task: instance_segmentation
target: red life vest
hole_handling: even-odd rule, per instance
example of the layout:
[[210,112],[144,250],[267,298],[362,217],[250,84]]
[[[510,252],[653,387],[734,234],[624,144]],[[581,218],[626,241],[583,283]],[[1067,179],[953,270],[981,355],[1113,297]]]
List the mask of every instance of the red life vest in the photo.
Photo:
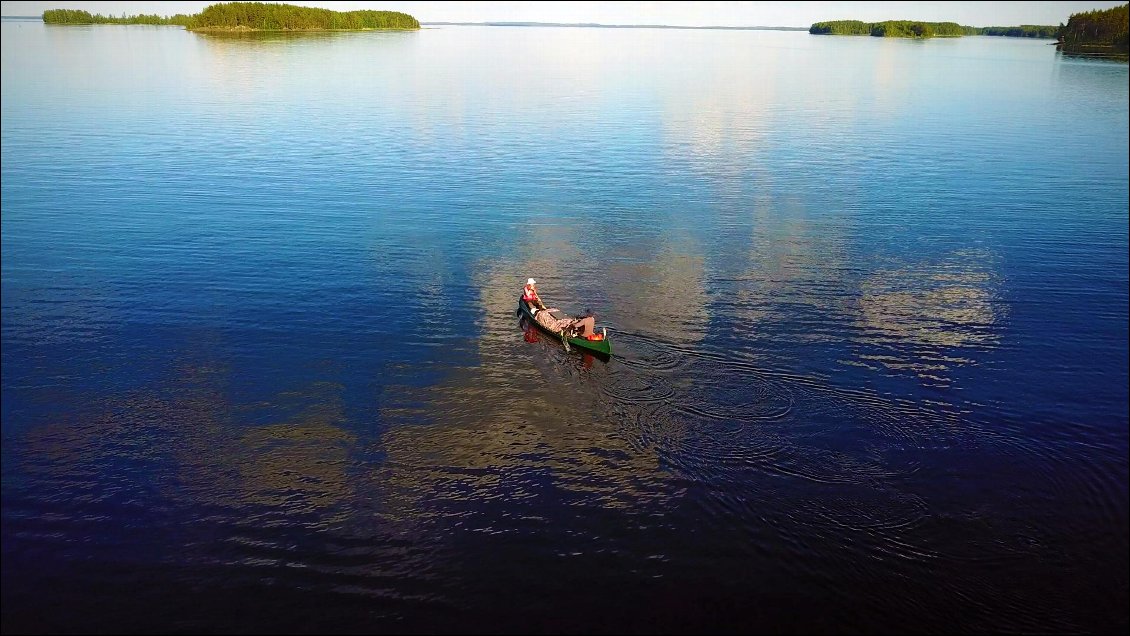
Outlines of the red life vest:
[[526,285],[524,288],[523,298],[527,303],[531,303],[535,301],[540,301],[540,300],[535,290],[530,285]]

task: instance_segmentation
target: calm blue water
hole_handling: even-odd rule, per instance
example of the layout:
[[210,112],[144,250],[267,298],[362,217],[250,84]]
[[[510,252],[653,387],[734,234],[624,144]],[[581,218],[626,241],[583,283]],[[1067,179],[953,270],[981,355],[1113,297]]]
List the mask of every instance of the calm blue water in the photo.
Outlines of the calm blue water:
[[[2,607],[4,631],[469,631],[1108,632],[1128,629],[1128,65],[1063,57],[1044,42],[982,37],[916,42],[775,32],[455,27],[408,32],[226,38],[161,27],[59,27],[2,21]],[[618,355],[604,363],[523,329],[513,311],[523,281],[533,275],[551,305],[596,312]]]

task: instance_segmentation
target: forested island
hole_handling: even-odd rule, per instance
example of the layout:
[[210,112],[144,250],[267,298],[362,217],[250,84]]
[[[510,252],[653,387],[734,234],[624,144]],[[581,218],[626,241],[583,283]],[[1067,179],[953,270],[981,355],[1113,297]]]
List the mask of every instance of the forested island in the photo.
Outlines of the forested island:
[[179,14],[172,16],[142,15],[114,17],[77,10],[55,9],[44,11],[43,22],[50,24],[130,24],[179,25],[193,31],[239,32],[244,31],[306,31],[386,29],[407,30],[420,28],[418,20],[412,16],[401,12],[364,10],[342,12],[324,9],[282,4],[251,2],[232,2],[210,5],[196,15]]
[[1062,27],[1057,48],[1061,51],[1067,53],[1122,57],[1130,57],[1130,4],[1105,10],[1097,10],[1071,15],[1066,26]]
[[1103,10],[1096,10],[1070,15],[1067,25],[1024,25],[1008,27],[979,27],[965,26],[952,22],[932,22],[897,20],[869,23],[856,20],[827,21],[814,23],[809,29],[809,34],[828,35],[868,35],[878,37],[926,38],[935,37],[960,37],[966,35],[978,35],[1058,39],[1058,50],[1071,53],[1126,56],[1130,50],[1130,37],[1128,33],[1128,19],[1130,4]]
[[958,37],[968,34],[966,30],[971,28],[951,22],[926,22],[902,20],[894,20],[874,23],[870,23],[854,20],[815,22],[809,29],[809,34],[830,35],[868,35],[878,37]]
[[942,37],[959,37],[967,35],[981,35],[1044,38],[1055,38],[1062,26],[1038,25],[1024,25],[1008,27],[977,27],[960,25],[953,22],[930,22],[903,20],[895,20],[872,23],[853,20],[815,22],[809,29],[810,34],[831,35],[868,35],[878,37],[898,37],[919,38]]

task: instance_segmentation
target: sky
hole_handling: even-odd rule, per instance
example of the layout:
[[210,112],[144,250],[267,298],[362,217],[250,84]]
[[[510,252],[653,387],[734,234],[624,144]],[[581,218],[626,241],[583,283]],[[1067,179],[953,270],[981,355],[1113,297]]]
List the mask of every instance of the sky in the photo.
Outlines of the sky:
[[[1023,24],[1057,24],[1067,21],[1069,14],[1122,5],[1126,0],[1092,1],[909,1],[872,2],[844,1],[782,2],[754,1],[657,2],[543,1],[482,1],[344,0],[274,0],[305,6],[316,6],[342,11],[361,9],[395,10],[411,14],[422,22],[474,22],[499,21],[622,24],[659,24],[677,26],[781,26],[808,27],[815,21],[853,19],[871,22],[892,19],[907,19],[927,21],[951,21],[970,26],[1009,26]],[[102,14],[194,14],[215,1],[174,0],[166,1],[6,0],[0,3],[0,16],[34,16],[53,8],[81,9]]]

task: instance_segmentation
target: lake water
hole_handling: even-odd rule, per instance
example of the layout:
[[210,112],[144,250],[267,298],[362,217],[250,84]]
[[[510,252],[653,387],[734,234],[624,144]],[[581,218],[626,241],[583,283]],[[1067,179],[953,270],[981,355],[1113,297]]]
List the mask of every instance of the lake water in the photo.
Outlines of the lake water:
[[[2,604],[4,631],[466,631],[1108,632],[1128,629],[1128,65],[1061,56],[1045,41],[979,37],[917,41],[811,36],[804,32],[447,27],[410,32],[219,38],[168,27],[56,27],[8,18],[2,22]],[[584,356],[519,324],[515,300],[531,275],[550,304],[572,312],[595,311],[617,353],[609,362]]]

